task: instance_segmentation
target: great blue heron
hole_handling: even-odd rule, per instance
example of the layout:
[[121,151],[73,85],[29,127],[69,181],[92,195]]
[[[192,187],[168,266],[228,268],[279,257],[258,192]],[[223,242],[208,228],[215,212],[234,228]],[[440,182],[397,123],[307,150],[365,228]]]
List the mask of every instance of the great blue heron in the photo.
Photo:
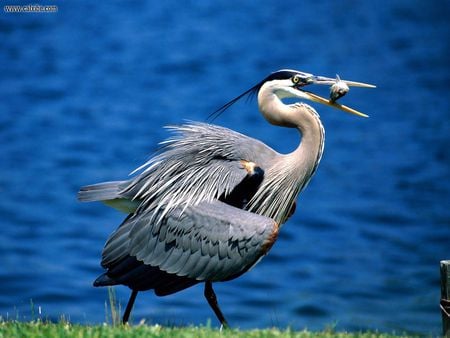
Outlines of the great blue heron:
[[[268,122],[274,125],[298,129],[302,136],[300,145],[291,154],[281,154],[259,141],[226,128],[204,123],[191,123],[170,127],[175,135],[162,143],[162,147],[156,155],[134,172],[139,174],[129,180],[101,183],[81,188],[78,196],[80,201],[101,201],[129,215],[107,241],[102,253],[102,265],[107,271],[95,280],[94,286],[127,285],[132,291],[123,316],[123,323],[127,322],[138,292],[153,289],[156,295],[161,296],[172,294],[201,282],[205,282],[204,295],[221,324],[227,327],[227,322],[218,305],[211,283],[234,279],[250,269],[268,252],[276,240],[281,226],[294,211],[297,196],[310,180],[320,161],[324,145],[324,129],[316,111],[305,103],[284,104],[281,99],[289,97],[310,100],[361,116],[367,116],[355,110],[335,102],[341,96],[345,94],[349,86],[374,87],[366,84],[318,76],[293,70],[281,70],[271,74],[256,85],[220,108],[217,112],[221,112],[246,95],[257,94],[259,110]],[[344,84],[343,92],[333,92],[330,101],[305,90],[306,86],[315,84],[334,85],[339,81]]]

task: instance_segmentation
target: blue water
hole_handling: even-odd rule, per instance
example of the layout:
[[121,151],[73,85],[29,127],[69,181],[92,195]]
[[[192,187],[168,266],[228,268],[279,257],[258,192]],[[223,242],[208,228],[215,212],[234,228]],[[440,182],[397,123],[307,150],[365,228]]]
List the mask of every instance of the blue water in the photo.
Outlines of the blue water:
[[[448,87],[450,80],[450,3],[446,1],[260,1],[248,2],[226,0],[210,2],[195,1],[55,2],[59,10],[57,14],[0,14],[0,269],[0,317],[25,320],[38,316],[57,321],[62,315],[77,323],[100,323],[106,320],[107,289],[92,287],[92,282],[101,271],[99,263],[103,243],[124,216],[100,204],[79,204],[75,195],[80,186],[101,181],[121,179],[148,158],[158,143],[168,135],[162,126],[187,120],[205,121],[210,112],[278,68],[291,68],[331,77],[338,73],[342,78],[377,84],[377,90],[354,89],[341,101],[372,116],[366,120],[315,104],[326,129],[326,146],[321,166],[299,201],[296,215],[287,223],[270,254],[253,270],[235,281],[215,285],[219,300],[232,326],[244,328],[283,327],[322,329],[330,325],[339,330],[376,329],[438,334],[440,330],[439,295],[439,260],[450,258],[450,109]],[[166,298],[157,298],[150,292],[138,296],[133,320],[164,324],[216,323],[200,285]],[[214,121],[258,138],[284,153],[294,149],[299,140],[295,131],[271,126],[258,114],[255,102],[241,103]],[[128,289],[121,287],[115,289],[123,308],[128,297]]]

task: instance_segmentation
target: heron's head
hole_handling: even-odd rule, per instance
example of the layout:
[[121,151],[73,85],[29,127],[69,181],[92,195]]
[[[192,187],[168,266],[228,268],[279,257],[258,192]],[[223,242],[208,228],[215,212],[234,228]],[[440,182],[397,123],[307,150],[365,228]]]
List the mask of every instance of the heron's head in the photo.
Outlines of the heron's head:
[[[358,82],[342,80],[338,77],[335,79],[322,76],[318,76],[308,73],[287,69],[283,69],[272,73],[260,82],[220,108],[214,114],[221,113],[233,104],[238,100],[247,95],[265,94],[266,95],[274,95],[280,99],[289,98],[297,98],[323,104],[349,113],[364,117],[368,117],[367,115],[347,106],[337,103],[336,100],[342,96],[345,95],[346,91],[341,91],[344,86],[348,92],[348,87],[353,86],[357,87],[374,88],[374,85]],[[333,91],[330,99],[325,98],[306,90],[310,88],[314,85],[321,85],[334,86],[335,92]],[[341,84],[341,86],[336,86],[336,84]]]

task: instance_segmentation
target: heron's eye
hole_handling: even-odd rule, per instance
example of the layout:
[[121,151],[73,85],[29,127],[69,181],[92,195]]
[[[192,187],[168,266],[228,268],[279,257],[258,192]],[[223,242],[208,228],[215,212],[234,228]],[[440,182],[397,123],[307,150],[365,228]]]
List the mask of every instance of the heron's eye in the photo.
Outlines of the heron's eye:
[[297,74],[293,76],[292,79],[293,84],[297,85],[298,84],[300,83],[301,79],[301,77]]

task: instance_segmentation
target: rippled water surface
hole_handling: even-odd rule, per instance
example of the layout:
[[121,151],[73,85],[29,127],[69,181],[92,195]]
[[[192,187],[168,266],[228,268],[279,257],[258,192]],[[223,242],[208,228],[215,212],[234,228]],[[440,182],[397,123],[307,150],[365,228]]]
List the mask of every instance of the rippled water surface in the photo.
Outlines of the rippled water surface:
[[[107,289],[91,287],[93,279],[102,272],[99,263],[103,243],[124,216],[100,204],[79,204],[75,196],[80,185],[123,178],[147,158],[167,133],[162,126],[187,119],[205,121],[210,112],[278,68],[292,68],[327,76],[339,74],[344,78],[377,84],[377,90],[354,89],[341,101],[371,115],[370,119],[359,118],[317,105],[327,132],[325,152],[317,174],[299,199],[297,212],[285,226],[270,254],[249,273],[236,280],[215,285],[222,308],[233,326],[247,328],[271,326],[318,329],[334,324],[338,330],[377,329],[384,331],[401,330],[436,334],[440,332],[439,293],[439,260],[450,258],[450,116],[448,86],[450,82],[450,6],[448,1],[340,1],[248,1],[204,1],[96,2],[58,2],[57,14],[0,14],[0,194],[0,315],[4,318],[30,319],[33,315],[30,299],[46,318],[56,320],[62,315],[82,324],[105,322]],[[216,323],[200,285],[174,295],[159,299],[150,292],[139,295],[133,319],[162,324]],[[214,121],[258,138],[284,153],[293,150],[299,139],[295,131],[271,126],[258,114],[255,101],[240,103]],[[123,307],[129,294],[127,288],[117,287],[118,297]]]

